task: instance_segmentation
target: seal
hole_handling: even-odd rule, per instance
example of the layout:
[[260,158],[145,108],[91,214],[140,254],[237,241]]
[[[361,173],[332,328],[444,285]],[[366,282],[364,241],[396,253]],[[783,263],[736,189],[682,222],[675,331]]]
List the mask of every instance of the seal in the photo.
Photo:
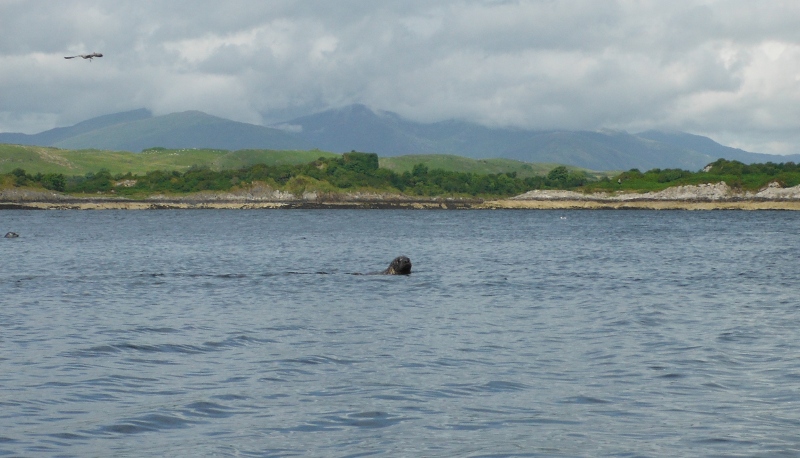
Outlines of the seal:
[[9,232],[5,234],[4,238],[18,238],[19,236],[20,235],[14,232]]
[[391,262],[387,269],[382,272],[382,274],[387,275],[410,275],[412,266],[411,260],[405,256],[398,256]]

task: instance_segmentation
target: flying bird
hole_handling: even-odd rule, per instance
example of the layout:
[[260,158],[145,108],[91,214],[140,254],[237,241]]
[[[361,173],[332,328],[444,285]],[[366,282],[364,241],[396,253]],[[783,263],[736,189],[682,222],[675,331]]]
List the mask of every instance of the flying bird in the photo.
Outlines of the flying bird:
[[103,57],[103,55],[104,54],[95,52],[96,53],[89,54],[85,54],[73,56],[66,56],[63,58],[68,59],[72,59],[78,57],[91,60],[96,57]]

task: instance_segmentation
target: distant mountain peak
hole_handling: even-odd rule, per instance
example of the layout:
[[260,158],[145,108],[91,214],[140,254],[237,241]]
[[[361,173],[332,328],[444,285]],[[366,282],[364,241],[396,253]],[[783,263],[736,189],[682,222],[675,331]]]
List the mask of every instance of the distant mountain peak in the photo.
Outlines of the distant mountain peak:
[[366,105],[359,103],[349,105],[338,108],[334,111],[347,112],[360,112],[373,113],[372,109]]
[[624,135],[628,135],[630,134],[626,131],[617,129],[605,128],[601,128],[595,131],[602,134],[611,136]]

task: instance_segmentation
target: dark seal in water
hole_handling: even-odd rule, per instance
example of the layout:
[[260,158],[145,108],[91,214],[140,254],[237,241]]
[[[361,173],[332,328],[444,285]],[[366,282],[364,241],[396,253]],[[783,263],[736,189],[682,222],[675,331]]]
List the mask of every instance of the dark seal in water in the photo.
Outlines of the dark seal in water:
[[19,236],[20,235],[14,232],[9,232],[5,234],[4,238],[18,238]]
[[399,256],[394,259],[390,264],[388,268],[381,273],[387,275],[410,275],[412,266],[411,260],[405,256]]

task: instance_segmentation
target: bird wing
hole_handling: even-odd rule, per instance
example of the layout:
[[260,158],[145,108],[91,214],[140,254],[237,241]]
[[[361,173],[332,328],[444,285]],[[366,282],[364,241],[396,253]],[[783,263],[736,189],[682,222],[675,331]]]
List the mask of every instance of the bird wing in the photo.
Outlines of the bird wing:
[[93,52],[95,53],[88,54],[84,54],[73,56],[66,56],[63,58],[68,59],[73,59],[79,57],[84,58],[82,59],[87,59],[91,60],[92,58],[99,57],[103,57],[102,53]]

